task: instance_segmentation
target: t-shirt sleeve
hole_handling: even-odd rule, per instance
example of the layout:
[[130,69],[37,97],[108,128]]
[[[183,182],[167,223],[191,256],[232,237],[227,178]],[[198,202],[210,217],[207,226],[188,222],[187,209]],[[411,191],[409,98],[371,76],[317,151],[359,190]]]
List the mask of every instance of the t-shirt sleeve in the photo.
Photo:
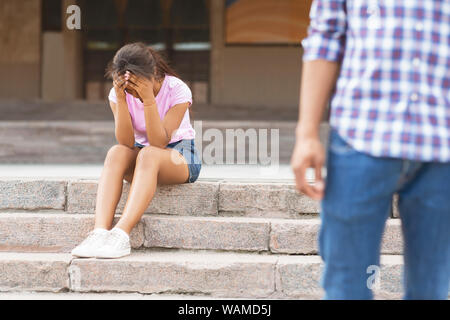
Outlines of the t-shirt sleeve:
[[114,87],[110,90],[108,97],[109,100],[114,103],[117,103],[117,99]]
[[302,57],[304,61],[316,60],[319,59],[338,62],[343,60],[346,39],[347,23],[347,14],[346,5],[347,1],[343,0],[315,0],[312,4],[310,12],[310,24],[308,28],[308,37],[302,40],[302,44],[304,52]]
[[184,82],[180,82],[173,87],[171,94],[170,106],[172,107],[178,104],[180,104],[188,102],[190,107],[191,104],[192,106],[192,93],[190,89]]

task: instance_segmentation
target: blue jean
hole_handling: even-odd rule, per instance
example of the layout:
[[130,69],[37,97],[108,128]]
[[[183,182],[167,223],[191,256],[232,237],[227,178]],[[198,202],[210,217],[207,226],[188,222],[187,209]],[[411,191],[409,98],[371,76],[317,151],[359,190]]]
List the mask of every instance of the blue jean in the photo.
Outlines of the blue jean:
[[[189,176],[187,182],[191,183],[195,182],[198,178],[200,174],[202,164],[200,158],[199,160],[198,152],[195,146],[194,139],[183,139],[169,144],[168,143],[167,148],[175,149],[184,157],[187,163],[189,172]],[[145,146],[137,142],[133,145],[142,149]]]
[[368,273],[368,266],[379,265],[381,241],[385,223],[391,212],[391,201],[394,193],[399,193],[399,207],[404,243],[404,299],[447,299],[450,279],[450,163],[428,163],[390,158],[378,158],[356,151],[339,136],[335,130],[331,130],[327,158],[327,170],[325,194],[321,204],[321,227],[319,235],[319,251],[325,265],[320,284],[325,290],[325,299],[372,299],[373,295],[367,284],[368,277],[374,273]]

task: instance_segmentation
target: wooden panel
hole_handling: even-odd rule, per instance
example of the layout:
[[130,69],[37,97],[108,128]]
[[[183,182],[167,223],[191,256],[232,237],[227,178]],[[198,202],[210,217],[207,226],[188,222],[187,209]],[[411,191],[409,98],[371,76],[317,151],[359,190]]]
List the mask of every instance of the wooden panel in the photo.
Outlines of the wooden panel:
[[40,70],[41,48],[40,44],[41,40],[40,34],[41,26],[41,0],[0,0],[0,69],[3,76],[0,82],[0,98],[37,98],[40,94]]
[[227,1],[226,14],[226,42],[230,44],[299,44],[302,39],[306,36],[309,23],[309,13],[312,0],[234,0],[232,1]]
[[37,0],[0,0],[0,63],[35,64],[40,63],[40,41],[41,19],[41,3]]

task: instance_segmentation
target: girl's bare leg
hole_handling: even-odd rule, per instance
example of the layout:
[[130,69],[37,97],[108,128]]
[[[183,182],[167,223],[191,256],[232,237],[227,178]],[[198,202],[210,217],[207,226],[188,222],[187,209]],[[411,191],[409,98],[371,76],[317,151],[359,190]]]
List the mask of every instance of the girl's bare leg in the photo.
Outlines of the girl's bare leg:
[[157,184],[181,184],[186,182],[189,176],[189,172],[187,164],[184,158],[178,151],[171,149],[163,149],[149,146],[143,148],[139,153],[137,157],[132,183],[130,187],[129,195],[122,215],[116,226],[129,234],[133,228],[139,221],[150,203],[155,193]]
[[95,215],[95,228],[101,228],[109,230],[111,227],[116,209],[122,193],[123,183],[123,179],[129,179],[129,175],[133,173],[134,168],[139,149],[135,147],[132,149],[123,145],[114,145],[108,152],[104,162],[104,166],[100,177],[97,191]]

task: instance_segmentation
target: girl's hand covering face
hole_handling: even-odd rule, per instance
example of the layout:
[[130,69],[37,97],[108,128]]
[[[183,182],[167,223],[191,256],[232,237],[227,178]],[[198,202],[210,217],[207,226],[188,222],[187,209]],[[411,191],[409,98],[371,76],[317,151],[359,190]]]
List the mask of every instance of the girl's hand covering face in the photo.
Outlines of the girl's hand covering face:
[[124,76],[124,78],[127,82],[127,87],[136,91],[139,96],[144,104],[153,104],[155,98],[154,91],[153,87],[154,87],[153,81],[143,77],[139,77],[127,71]]
[[121,100],[125,100],[126,98],[125,88],[128,86],[128,80],[124,78],[126,77],[123,75],[115,75],[113,78],[113,84],[118,101]]

